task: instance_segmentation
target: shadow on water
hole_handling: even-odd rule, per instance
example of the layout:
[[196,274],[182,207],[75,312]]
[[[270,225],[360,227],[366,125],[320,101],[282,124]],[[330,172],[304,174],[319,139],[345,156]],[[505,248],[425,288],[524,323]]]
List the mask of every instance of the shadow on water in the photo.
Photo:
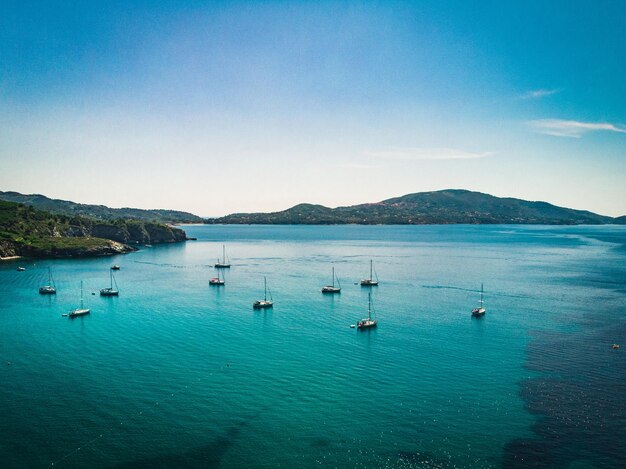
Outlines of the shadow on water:
[[310,446],[314,448],[326,448],[331,447],[332,443],[332,440],[328,438],[324,437],[316,437],[311,441]]
[[226,429],[224,433],[216,438],[208,444],[184,452],[169,454],[165,454],[143,459],[126,462],[115,466],[117,468],[176,468],[180,467],[191,468],[216,468],[220,466],[224,457],[231,447],[237,442],[240,437],[242,432],[259,414],[233,425]]
[[367,328],[363,329],[355,328],[355,332],[357,336],[357,340],[366,344],[366,349],[369,351],[376,340],[377,332],[378,327],[374,327],[372,328]]

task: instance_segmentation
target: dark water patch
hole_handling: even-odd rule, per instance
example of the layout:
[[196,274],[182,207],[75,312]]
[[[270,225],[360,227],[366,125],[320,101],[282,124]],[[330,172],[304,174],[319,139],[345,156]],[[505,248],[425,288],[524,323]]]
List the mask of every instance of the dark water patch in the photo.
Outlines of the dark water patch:
[[626,317],[602,316],[602,308],[591,311],[577,323],[581,326],[576,332],[541,331],[533,333],[533,340],[528,344],[526,368],[540,373],[544,376],[528,379],[521,383],[521,396],[525,401],[527,409],[539,418],[532,428],[537,439],[516,439],[506,444],[502,467],[567,467],[573,464],[583,467],[588,464],[600,468],[626,467],[626,362],[621,349],[612,349],[612,343],[626,340]]
[[249,425],[249,421],[243,421],[228,428],[224,433],[208,444],[188,451],[170,454],[165,454],[143,459],[131,461],[119,464],[113,467],[121,469],[140,468],[216,468],[220,467],[223,459],[228,450],[235,444],[244,428]]
[[517,439],[507,444],[505,448],[505,453],[502,465],[503,469],[544,468],[553,468],[558,469],[567,466],[569,461],[560,461],[554,451],[560,446],[554,443],[537,439]]
[[332,442],[330,439],[323,437],[315,437],[311,442],[311,447],[318,448],[326,448],[331,446]]
[[424,451],[400,451],[395,454],[395,462],[391,463],[391,467],[411,469],[416,468],[426,468],[439,469],[457,467],[452,464],[450,460],[435,456],[434,454]]
[[567,467],[572,464],[590,459],[594,461],[594,467],[626,467],[626,422],[623,417],[626,410],[624,400],[625,392],[624,385],[608,385],[604,391],[599,391],[584,383],[552,379],[533,379],[525,383],[522,394],[530,411],[541,417],[532,429],[539,439],[518,439],[506,444],[503,467]]

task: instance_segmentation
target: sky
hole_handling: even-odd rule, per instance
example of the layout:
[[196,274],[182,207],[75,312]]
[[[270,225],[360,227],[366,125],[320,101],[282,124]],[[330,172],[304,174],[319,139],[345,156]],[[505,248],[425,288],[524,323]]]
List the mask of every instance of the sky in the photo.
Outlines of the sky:
[[423,1],[399,2],[181,1],[35,2],[6,0],[0,3],[0,189],[115,207],[170,208],[212,217],[235,212],[277,211],[305,201],[333,207],[376,201],[415,192],[459,188],[508,197],[538,200],[613,216],[626,215],[626,1]]

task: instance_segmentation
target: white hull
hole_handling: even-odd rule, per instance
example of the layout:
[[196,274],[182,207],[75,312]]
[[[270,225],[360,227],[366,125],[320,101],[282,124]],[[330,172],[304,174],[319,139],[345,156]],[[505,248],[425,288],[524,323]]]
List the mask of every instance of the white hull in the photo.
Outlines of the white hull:
[[378,286],[378,281],[377,281],[370,279],[364,279],[360,281],[360,285],[363,286]]
[[69,313],[69,317],[71,318],[79,316],[86,315],[90,313],[90,309],[76,309],[78,310],[74,310]]
[[377,321],[375,320],[367,319],[363,319],[357,323],[357,328],[360,329],[372,328],[377,326]]

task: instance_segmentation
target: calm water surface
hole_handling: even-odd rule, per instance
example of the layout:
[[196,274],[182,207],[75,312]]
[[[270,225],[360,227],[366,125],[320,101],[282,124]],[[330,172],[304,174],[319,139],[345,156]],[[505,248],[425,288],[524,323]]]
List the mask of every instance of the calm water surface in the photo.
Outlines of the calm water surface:
[[[187,226],[185,230],[199,241],[143,249],[130,255],[95,259],[0,263],[0,459],[2,467],[327,467],[626,467],[626,227],[419,226],[413,227]],[[381,284],[371,290],[380,327],[364,332],[348,327],[366,314],[368,290],[354,283],[368,275],[371,258]],[[226,287],[208,287],[224,242],[233,267],[225,272]],[[121,296],[107,299],[91,293],[108,286],[110,264],[123,266],[116,274]],[[71,320],[60,315],[78,305],[82,279],[91,316]],[[273,310],[253,312],[251,303],[262,296],[265,275],[275,303]],[[343,289],[338,296],[321,295],[320,288],[329,282],[333,264]],[[476,305],[481,282],[485,284],[486,317],[472,320],[469,310]],[[46,281],[50,266],[58,288],[57,296],[40,296],[36,289]],[[621,351],[610,348],[613,342],[622,343]],[[17,265],[26,265],[26,272],[16,272]]]

